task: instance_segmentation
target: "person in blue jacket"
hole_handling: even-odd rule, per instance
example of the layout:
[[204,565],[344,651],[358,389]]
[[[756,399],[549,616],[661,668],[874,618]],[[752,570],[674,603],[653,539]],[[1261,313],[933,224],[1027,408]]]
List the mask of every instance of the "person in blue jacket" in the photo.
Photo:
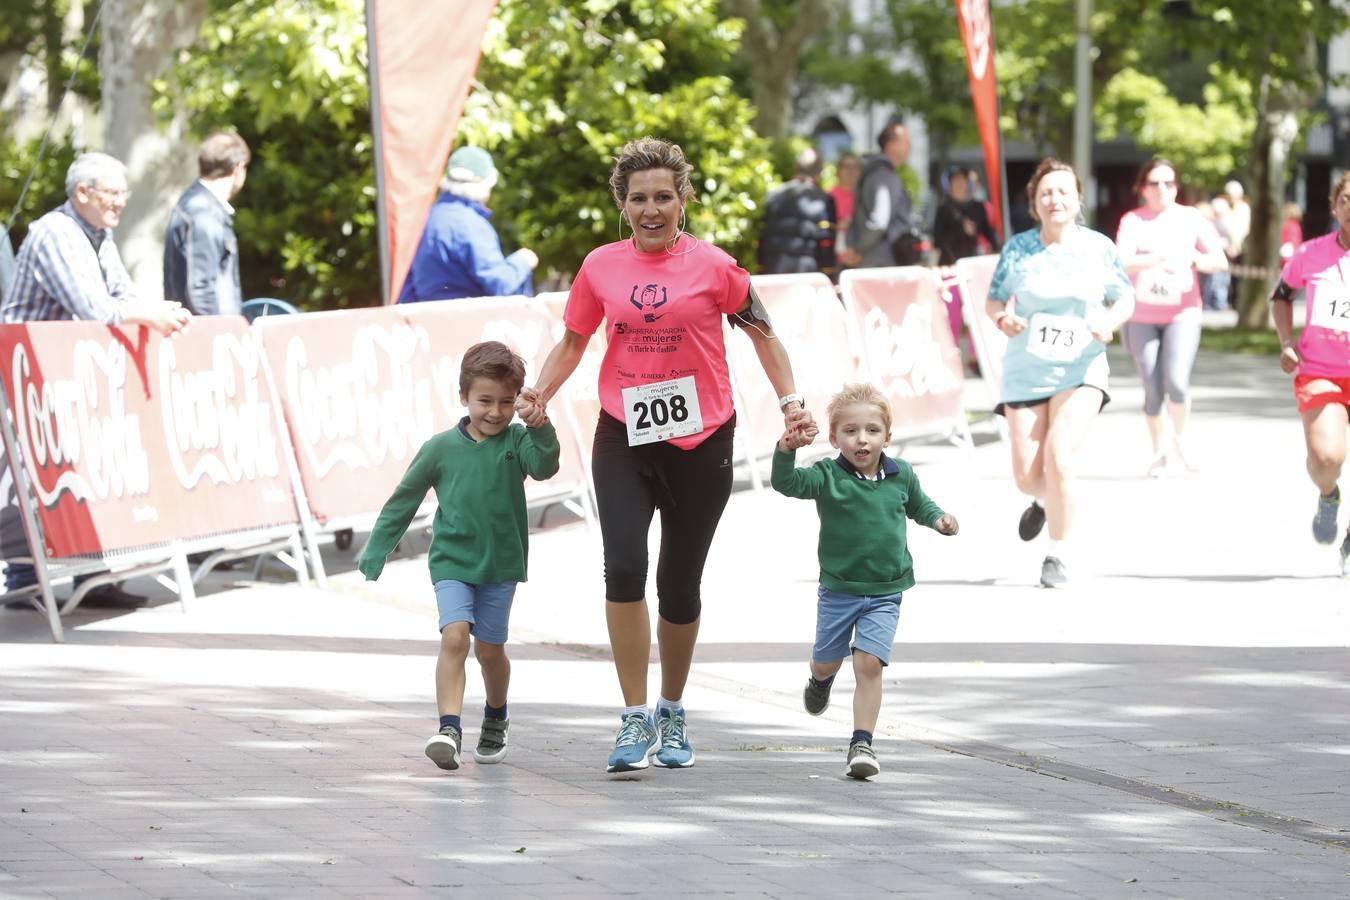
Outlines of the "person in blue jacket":
[[450,156],[440,195],[431,210],[424,231],[397,302],[533,294],[532,274],[539,261],[534,251],[522,248],[505,257],[486,202],[499,177],[491,156],[479,147],[460,147]]

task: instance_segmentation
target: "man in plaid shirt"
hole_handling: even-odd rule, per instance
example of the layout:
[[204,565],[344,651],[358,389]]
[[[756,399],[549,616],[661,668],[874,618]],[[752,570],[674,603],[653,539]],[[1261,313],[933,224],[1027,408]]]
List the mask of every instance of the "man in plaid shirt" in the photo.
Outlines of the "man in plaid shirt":
[[[109,324],[144,325],[170,336],[188,325],[192,315],[178,303],[138,297],[111,235],[130,196],[124,164],[103,153],[84,153],[74,161],[66,173],[67,202],[35,221],[17,255],[13,280],[0,305],[0,322],[13,323],[53,320],[90,320]],[[0,513],[0,545],[5,557],[30,556],[11,485],[7,505]],[[89,592],[85,605],[124,606],[138,605],[145,601],[112,585]],[[5,571],[8,590],[13,591],[37,583],[32,564],[9,563]]]

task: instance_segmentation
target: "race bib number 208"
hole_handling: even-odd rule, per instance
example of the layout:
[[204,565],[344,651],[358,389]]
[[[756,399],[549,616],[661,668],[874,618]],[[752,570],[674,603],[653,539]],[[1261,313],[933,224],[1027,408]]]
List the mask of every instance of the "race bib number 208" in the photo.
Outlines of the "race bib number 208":
[[636,446],[699,433],[704,429],[694,376],[685,377],[622,389],[629,446]]

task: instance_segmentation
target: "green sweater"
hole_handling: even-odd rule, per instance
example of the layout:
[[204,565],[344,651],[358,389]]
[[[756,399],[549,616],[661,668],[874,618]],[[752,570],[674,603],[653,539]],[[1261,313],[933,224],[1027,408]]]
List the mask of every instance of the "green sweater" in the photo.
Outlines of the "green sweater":
[[516,423],[500,434],[476,443],[464,429],[467,416],[457,427],[433,437],[423,445],[378,517],[357,568],[370,580],[378,579],[387,558],[404,534],[429,489],[434,490],[438,501],[428,559],[432,582],[456,580],[472,584],[526,581],[529,531],[524,490],[525,475],[543,481],[558,472],[560,451],[555,428],[549,423],[533,430]]
[[875,596],[901,592],[915,585],[913,566],[906,539],[906,517],[930,528],[942,517],[944,511],[923,492],[912,467],[905,461],[882,456],[882,466],[886,477],[879,481],[861,479],[843,456],[819,461],[809,467],[795,468],[795,454],[774,449],[771,480],[772,488],[789,497],[815,500],[820,524],[818,551],[821,584],[829,589],[860,596]]

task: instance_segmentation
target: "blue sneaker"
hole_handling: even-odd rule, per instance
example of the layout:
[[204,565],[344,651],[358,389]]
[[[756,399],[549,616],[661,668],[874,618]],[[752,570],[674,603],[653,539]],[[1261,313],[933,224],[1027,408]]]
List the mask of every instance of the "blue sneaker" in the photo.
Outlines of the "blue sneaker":
[[655,755],[655,764],[660,767],[669,768],[687,768],[693,766],[695,761],[694,750],[686,738],[685,713],[683,709],[676,710],[666,708],[658,711],[657,728],[660,738],[660,746]]
[[607,773],[615,773],[643,770],[649,767],[649,758],[656,749],[658,744],[657,733],[646,713],[630,713],[622,718],[622,724],[617,736],[615,747],[608,760]]
[[1328,545],[1333,544],[1337,531],[1337,518],[1340,499],[1340,492],[1338,486],[1329,497],[1319,495],[1317,511],[1312,524],[1314,538],[1319,544]]

